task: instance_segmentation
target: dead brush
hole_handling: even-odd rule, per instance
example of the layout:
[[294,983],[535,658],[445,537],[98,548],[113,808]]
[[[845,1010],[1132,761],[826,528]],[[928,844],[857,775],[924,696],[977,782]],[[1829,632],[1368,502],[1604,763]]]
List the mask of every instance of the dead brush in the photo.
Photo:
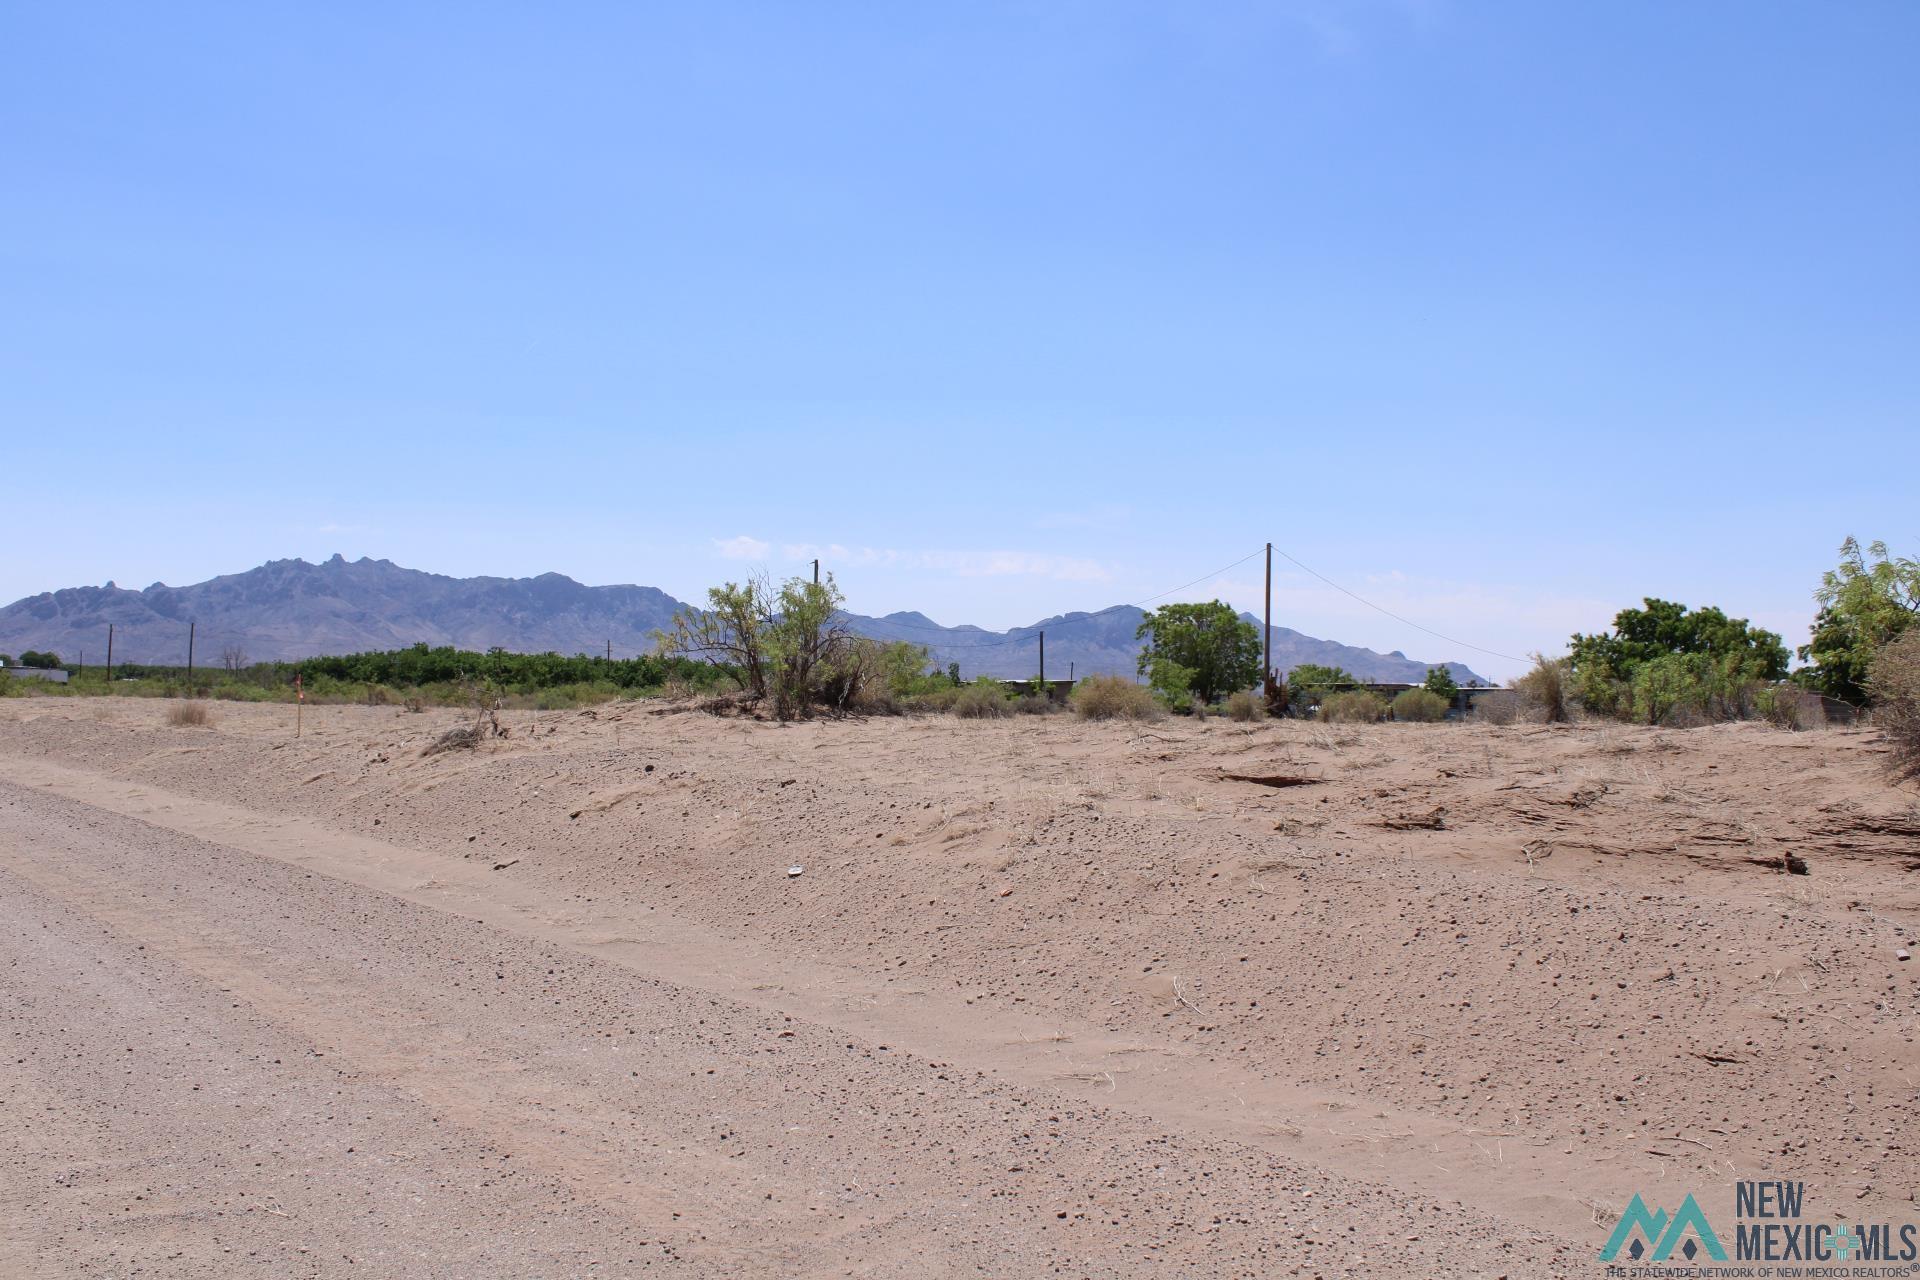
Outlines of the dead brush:
[[1890,751],[1888,768],[1897,780],[1920,776],[1920,628],[1913,628],[1900,638],[1881,647],[1873,658],[1868,682],[1873,698],[1872,722],[1880,732]]
[[170,707],[166,715],[166,724],[176,727],[209,727],[211,723],[211,715],[205,703],[198,700],[189,700],[176,703]]
[[452,750],[472,750],[488,737],[504,737],[508,731],[498,722],[499,698],[490,688],[469,681],[462,687],[474,716],[474,722],[447,730],[421,751],[424,758]]

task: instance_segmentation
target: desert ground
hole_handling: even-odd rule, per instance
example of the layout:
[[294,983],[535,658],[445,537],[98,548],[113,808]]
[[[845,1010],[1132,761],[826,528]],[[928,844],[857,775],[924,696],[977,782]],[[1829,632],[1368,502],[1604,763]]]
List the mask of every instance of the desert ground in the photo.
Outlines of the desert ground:
[[1831,1220],[1920,1220],[1920,1049],[1915,1045],[1920,943],[1920,795],[1888,783],[1872,732],[1545,726],[889,719],[773,725],[653,701],[503,716],[507,737],[423,756],[457,712],[310,706],[297,740],[290,707],[213,704],[210,727],[170,727],[157,700],[11,698],[0,705],[0,1274],[43,1276],[1589,1276],[1617,1213],[1636,1192],[1724,1209],[1740,1176],[1804,1179],[1812,1212]]

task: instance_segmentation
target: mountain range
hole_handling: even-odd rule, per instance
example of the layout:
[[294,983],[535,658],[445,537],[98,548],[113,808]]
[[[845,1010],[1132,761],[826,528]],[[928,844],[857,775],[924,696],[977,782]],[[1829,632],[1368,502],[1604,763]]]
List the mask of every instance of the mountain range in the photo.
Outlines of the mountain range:
[[[229,650],[255,661],[404,647],[415,643],[534,652],[637,654],[651,649],[653,630],[665,627],[682,603],[657,588],[631,585],[587,586],[555,572],[531,578],[448,577],[368,558],[350,562],[338,555],[318,564],[290,558],[188,586],[76,587],[26,597],[0,610],[0,652],[54,651],[67,661],[105,659],[108,624],[113,625],[115,661],[184,663],[190,622],[195,627],[196,663],[215,667]],[[1038,632],[1045,630],[1049,676],[1134,672],[1140,646],[1134,635],[1144,611],[1124,604],[1092,613],[1068,613],[1000,633],[969,625],[941,626],[919,612],[898,612],[879,617],[848,614],[853,630],[871,637],[925,644],[937,666],[958,662],[964,675],[1032,676],[1038,667]],[[1306,661],[1341,666],[1364,680],[1413,682],[1423,679],[1429,663],[1320,639],[1277,625],[1273,631],[1274,664],[1284,671]],[[1459,683],[1487,682],[1460,662],[1445,662]]]

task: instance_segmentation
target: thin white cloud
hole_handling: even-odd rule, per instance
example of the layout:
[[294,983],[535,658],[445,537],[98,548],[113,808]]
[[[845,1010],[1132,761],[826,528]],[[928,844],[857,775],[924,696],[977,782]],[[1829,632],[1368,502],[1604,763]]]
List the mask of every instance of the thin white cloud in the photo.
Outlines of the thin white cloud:
[[737,560],[764,560],[771,549],[771,543],[742,534],[728,539],[714,539],[713,543],[716,551],[722,558]]
[[804,562],[818,557],[826,568],[842,566],[907,568],[967,577],[1028,576],[1068,582],[1108,582],[1114,575],[1104,564],[1088,558],[1018,550],[922,550],[847,546],[842,544],[785,543],[781,548],[784,559]]

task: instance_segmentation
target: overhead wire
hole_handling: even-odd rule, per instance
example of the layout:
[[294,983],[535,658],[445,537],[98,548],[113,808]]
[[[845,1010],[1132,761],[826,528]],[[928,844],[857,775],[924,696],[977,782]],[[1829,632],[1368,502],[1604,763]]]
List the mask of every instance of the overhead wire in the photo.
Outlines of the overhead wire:
[[[1261,555],[1267,549],[1264,545],[1242,558],[1183,584],[1141,599],[1068,618],[1044,628],[1037,624],[1011,630],[1000,639],[967,643],[936,641],[935,646],[944,650],[986,649],[1033,641],[1041,630],[1062,630],[1128,609],[1137,609],[1222,575]],[[1408,627],[1465,649],[1523,664],[1527,659],[1474,644],[1432,629],[1385,608],[1322,574],[1280,547],[1273,546],[1275,553],[1318,580],[1376,611]],[[870,619],[890,629],[949,636],[959,629],[890,621],[884,618]],[[853,617],[842,610],[841,617]]]

